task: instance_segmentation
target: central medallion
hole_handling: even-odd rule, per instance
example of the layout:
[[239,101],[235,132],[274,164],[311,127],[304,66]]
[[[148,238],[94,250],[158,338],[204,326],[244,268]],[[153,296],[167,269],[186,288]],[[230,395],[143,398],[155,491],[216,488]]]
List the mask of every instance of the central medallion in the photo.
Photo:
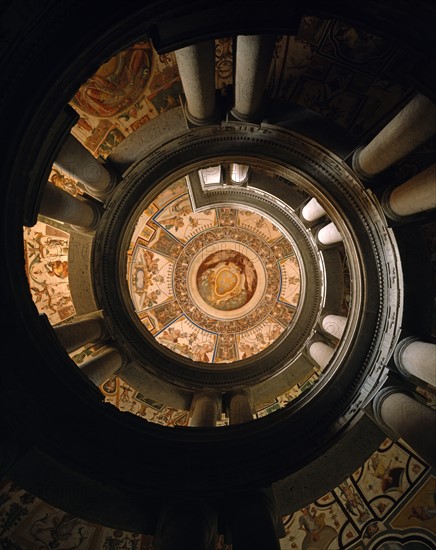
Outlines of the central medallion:
[[200,265],[197,274],[196,282],[198,291],[200,295],[207,304],[217,309],[226,311],[239,309],[246,304],[252,298],[257,286],[257,273],[254,267],[253,262],[244,255],[232,249],[217,252],[210,254]]

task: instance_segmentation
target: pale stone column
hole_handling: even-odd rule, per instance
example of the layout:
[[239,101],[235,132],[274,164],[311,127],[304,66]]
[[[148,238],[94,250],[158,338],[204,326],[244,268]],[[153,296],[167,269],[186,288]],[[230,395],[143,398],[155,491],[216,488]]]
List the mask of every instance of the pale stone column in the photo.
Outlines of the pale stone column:
[[80,365],[79,366],[82,372],[97,386],[99,386],[112,377],[114,373],[123,367],[125,363],[125,359],[118,349],[114,347],[108,347],[96,356]]
[[330,361],[335,351],[335,349],[323,342],[317,341],[309,344],[308,351],[310,356],[321,368],[325,368]]
[[410,395],[401,387],[385,387],[377,393],[373,401],[373,409],[376,420],[387,433],[392,432],[402,439],[432,467],[436,467],[436,440],[434,436],[436,424],[436,410],[427,406]]
[[235,90],[235,102],[232,110],[232,114],[235,118],[245,121],[251,121],[256,118],[260,111],[266,87],[267,78],[276,41],[276,36],[270,35],[241,35],[237,36],[236,55]]
[[311,222],[323,217],[326,213],[322,206],[319,203],[316,198],[312,198],[303,208],[301,212],[302,216],[306,221]]
[[331,222],[320,229],[317,234],[317,238],[320,243],[324,245],[328,245],[337,243],[343,241],[342,235],[341,235],[333,222]]
[[237,391],[227,394],[227,413],[230,425],[239,424],[251,421],[254,417],[254,413],[249,393],[247,391],[241,390],[242,391]]
[[332,314],[328,314],[322,317],[321,324],[322,328],[327,332],[335,337],[339,339],[341,338],[344,332],[347,320],[348,319],[344,316]]
[[436,163],[405,182],[387,191],[381,200],[385,211],[388,216],[394,219],[405,217],[430,210],[436,208]]
[[153,546],[154,550],[175,550],[179,548],[189,548],[189,550],[216,550],[217,538],[217,512],[208,502],[203,499],[184,499],[180,497],[172,497],[162,506],[157,525],[153,542]]
[[216,426],[221,405],[220,400],[217,395],[209,392],[200,392],[194,395],[191,407],[191,413],[189,422],[189,426],[194,427],[214,427]]
[[54,165],[69,176],[82,184],[90,195],[100,198],[106,197],[116,185],[118,179],[113,170],[109,169],[96,159],[74,136],[70,134],[55,160]]
[[436,344],[419,341],[418,338],[410,337],[402,340],[397,344],[394,354],[394,360],[397,367],[402,374],[407,377],[413,377],[436,389]]
[[87,344],[101,342],[108,336],[108,331],[106,323],[102,316],[97,314],[81,318],[77,318],[70,322],[55,326],[54,331],[60,342],[66,350],[69,353]]
[[101,217],[102,209],[96,204],[86,199],[75,197],[51,183],[47,182],[44,190],[39,213],[49,218],[63,222],[71,225],[78,230],[83,230],[90,232],[95,230]]
[[197,125],[208,124],[214,121],[216,117],[215,65],[215,42],[211,40],[199,44],[195,44],[175,51],[175,54],[186,101],[187,112],[186,113],[188,120]]
[[365,146],[356,151],[353,157],[353,168],[358,176],[364,179],[368,179],[380,173],[411,152],[426,141],[436,133],[436,105],[425,96],[418,94]]

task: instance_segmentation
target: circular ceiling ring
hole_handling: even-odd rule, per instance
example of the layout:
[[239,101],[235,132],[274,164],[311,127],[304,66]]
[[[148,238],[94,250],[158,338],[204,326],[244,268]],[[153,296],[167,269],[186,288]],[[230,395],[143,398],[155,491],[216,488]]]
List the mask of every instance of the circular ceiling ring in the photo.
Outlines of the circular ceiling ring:
[[[328,369],[311,391],[288,405],[287,411],[303,410],[322,390],[325,400],[330,386],[334,396],[326,415],[332,418],[338,415],[340,409],[350,410],[354,395],[364,381],[370,364],[373,370],[373,352],[381,338],[394,339],[393,333],[385,334],[385,311],[381,310],[387,290],[387,266],[381,257],[385,254],[379,232],[383,223],[362,186],[353,176],[349,168],[341,160],[302,136],[283,130],[250,126],[249,131],[243,127],[226,123],[220,127],[196,129],[172,141],[134,165],[109,202],[94,241],[94,284],[98,302],[105,314],[114,338],[146,369],[174,384],[191,388],[211,388],[223,392],[253,384],[293,367],[315,332],[323,310],[323,291],[324,287],[322,253],[317,247],[315,240],[294,211],[269,190],[237,188],[213,191],[209,200],[221,204],[242,204],[255,207],[273,218],[285,229],[292,228],[291,234],[301,255],[306,280],[301,310],[296,323],[273,347],[254,357],[215,369],[188,360],[157,345],[154,338],[147,334],[134,312],[126,282],[125,259],[135,223],[143,211],[150,193],[157,193],[173,182],[198,169],[234,160],[233,152],[237,145],[239,162],[275,174],[277,188],[284,197],[294,186],[317,199],[342,235],[353,284],[351,306],[348,314],[346,331],[337,348]],[[381,370],[374,379],[374,385],[383,374]],[[366,392],[370,394],[371,386],[366,383]]]
[[[224,202],[219,192],[208,202],[229,207],[241,205],[268,214],[295,243],[295,249],[302,267],[304,292],[298,307],[291,306],[296,319],[274,344],[256,356],[231,363],[221,363],[219,369],[214,365],[190,361],[159,346],[144,327],[135,314],[126,282],[127,277],[126,268],[123,262],[129,248],[133,227],[149,201],[150,183],[156,181],[156,176],[153,172],[147,177],[126,178],[108,205],[94,241],[94,279],[97,298],[112,331],[113,337],[124,346],[134,359],[155,374],[177,384],[200,388],[206,387],[226,391],[257,383],[284,369],[301,351],[311,334],[320,314],[323,284],[320,259],[315,242],[295,213],[268,194],[244,189],[227,191]],[[252,252],[247,249],[246,254],[256,256],[254,249],[262,246],[258,235],[246,229],[226,227],[219,230],[224,236],[220,242],[223,248],[228,240],[235,242],[236,235],[239,240],[238,246],[243,246],[243,242],[251,242]],[[230,330],[238,321],[220,321],[217,317],[213,318],[196,308],[194,320],[204,324],[210,318],[209,330],[216,326],[225,333],[229,324]],[[269,314],[275,302],[273,295],[277,292],[278,278],[268,300],[263,299],[265,316]],[[244,325],[250,322],[259,324],[258,317],[261,306],[250,310],[243,319]],[[193,238],[184,249],[183,253],[176,263],[175,271],[184,262],[188,249],[196,246],[197,238]],[[273,277],[279,261],[265,244],[265,254],[269,254]],[[190,165],[183,170],[170,175],[170,182],[194,168]],[[157,189],[165,188],[168,184],[168,179],[164,177]],[[212,231],[210,242],[217,236]]]

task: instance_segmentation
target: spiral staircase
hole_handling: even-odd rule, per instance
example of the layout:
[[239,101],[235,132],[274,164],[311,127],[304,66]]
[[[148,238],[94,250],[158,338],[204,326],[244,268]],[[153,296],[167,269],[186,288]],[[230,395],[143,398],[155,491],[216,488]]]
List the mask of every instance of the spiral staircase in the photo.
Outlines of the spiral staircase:
[[[274,525],[275,538],[283,535],[281,517],[296,511],[337,485],[360,466],[386,438],[403,437],[428,464],[435,467],[434,438],[420,446],[422,434],[400,433],[383,408],[387,396],[400,393],[427,410],[422,426],[434,425],[434,415],[416,389],[435,390],[430,382],[401,368],[399,357],[410,340],[434,345],[434,185],[436,116],[433,62],[435,9],[429,3],[381,2],[352,7],[339,2],[245,3],[123,3],[108,11],[101,3],[46,3],[37,10],[17,1],[6,15],[8,50],[3,60],[4,87],[1,106],[4,121],[15,129],[4,146],[2,212],[4,343],[19,341],[1,370],[2,474],[52,504],[99,523],[153,535],[163,521],[167,533],[189,527],[189,520],[202,506],[216,508],[221,532],[228,530],[235,550],[252,547],[243,525],[249,520]],[[80,108],[105,96],[78,97],[78,91],[108,60],[118,59],[137,43],[154,59],[173,60],[181,89],[168,96],[166,107],[109,149],[91,152],[78,124]],[[32,292],[22,233],[40,221],[68,234],[68,283],[74,312],[64,321],[51,322]],[[183,420],[171,427],[112,406],[106,382],[119,377],[143,400],[177,410]],[[342,73],[291,52],[301,44],[317,46],[314,20],[332,27],[332,44],[323,44],[325,58],[342,60]],[[232,45],[231,74],[228,85],[217,88],[216,43]],[[78,184],[73,195],[50,179],[54,167]],[[280,61],[296,93],[290,98],[280,88]],[[170,513],[172,501],[186,507],[181,527]],[[392,91],[393,105],[372,95],[377,86]],[[97,352],[83,361],[76,353],[97,344]],[[325,70],[323,94],[329,89],[331,104],[314,83]],[[304,67],[308,93],[296,94]],[[30,94],[25,80],[39,83]],[[355,74],[353,84],[345,84],[348,72]],[[351,106],[356,97],[367,110]]]

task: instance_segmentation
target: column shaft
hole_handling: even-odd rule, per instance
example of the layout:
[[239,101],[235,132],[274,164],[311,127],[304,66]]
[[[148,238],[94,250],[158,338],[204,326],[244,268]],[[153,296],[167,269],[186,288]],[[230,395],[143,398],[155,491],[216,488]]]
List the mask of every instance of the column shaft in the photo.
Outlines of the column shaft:
[[202,499],[182,499],[174,497],[162,507],[156,529],[153,545],[154,550],[174,550],[180,548],[189,548],[189,550],[215,550],[217,538],[217,511],[211,507],[210,504]]
[[341,338],[345,329],[347,318],[340,315],[328,314],[323,317],[321,323],[322,328],[327,332],[332,335],[339,339]]
[[253,410],[249,394],[245,391],[240,391],[238,392],[234,392],[227,395],[228,415],[230,425],[239,424],[251,421],[254,417]]
[[317,234],[317,238],[321,244],[328,245],[337,243],[343,241],[342,236],[337,229],[334,223],[332,222],[325,226],[320,229]]
[[385,426],[403,439],[409,445],[432,467],[436,467],[436,440],[434,433],[436,422],[436,410],[430,408],[406,393],[400,388],[389,387],[380,391],[375,397],[373,406],[376,418],[382,427]]
[[301,212],[304,219],[309,222],[314,221],[320,218],[325,215],[325,211],[315,198],[312,198],[303,208]]
[[436,208],[436,163],[422,172],[417,174],[409,180],[394,188],[390,191],[387,197],[387,212],[388,216],[392,212],[394,216],[403,217],[430,210]]
[[12,437],[5,436],[3,432],[1,436],[0,447],[0,481],[7,478],[9,470],[11,469],[18,459],[20,454],[18,444]]
[[116,348],[108,347],[98,355],[82,364],[80,367],[82,371],[95,385],[99,386],[106,381],[118,370],[124,365],[124,359],[119,351]]
[[189,425],[193,427],[212,427],[216,426],[220,409],[220,401],[217,395],[205,392],[201,392],[194,395],[194,396],[191,408],[191,414],[189,422]]
[[100,162],[72,135],[70,135],[61,149],[54,163],[59,169],[77,181],[82,183],[87,191],[92,195],[98,197],[104,197],[112,190],[116,183],[117,178],[113,172],[109,170]]
[[215,88],[215,42],[213,40],[197,44],[180,49],[175,52],[179,72],[183,87],[187,108],[187,116],[189,120],[195,124],[207,124],[213,121],[216,113]]
[[93,231],[97,226],[101,216],[101,209],[95,204],[85,199],[74,197],[65,191],[48,182],[45,188],[40,207],[40,214],[52,219],[57,220],[88,231]]
[[232,538],[232,547],[235,550],[250,550],[257,549],[280,550],[280,545],[277,533],[280,519],[278,513],[274,497],[270,489],[258,489],[247,493],[230,498],[228,504],[229,525]]
[[319,341],[310,344],[308,348],[309,354],[312,358],[321,368],[325,368],[330,361],[335,351],[335,349],[324,343]]
[[400,341],[395,350],[394,357],[395,363],[399,370],[406,376],[412,376],[435,388],[436,388],[436,344],[419,341],[413,338],[408,338]]
[[356,173],[364,178],[370,178],[378,174],[415,149],[436,133],[436,105],[425,96],[419,94],[413,98],[366,146],[356,152],[353,159],[353,163]]
[[56,335],[60,342],[66,350],[69,353],[87,344],[100,342],[106,337],[107,331],[106,323],[102,317],[96,314],[94,316],[81,319],[79,318],[69,323],[55,326],[54,329]]
[[237,37],[236,58],[235,91],[235,101],[232,113],[236,118],[243,120],[250,121],[256,118],[260,110],[266,87],[266,84],[276,40],[275,36],[271,35],[249,36],[241,35]]

